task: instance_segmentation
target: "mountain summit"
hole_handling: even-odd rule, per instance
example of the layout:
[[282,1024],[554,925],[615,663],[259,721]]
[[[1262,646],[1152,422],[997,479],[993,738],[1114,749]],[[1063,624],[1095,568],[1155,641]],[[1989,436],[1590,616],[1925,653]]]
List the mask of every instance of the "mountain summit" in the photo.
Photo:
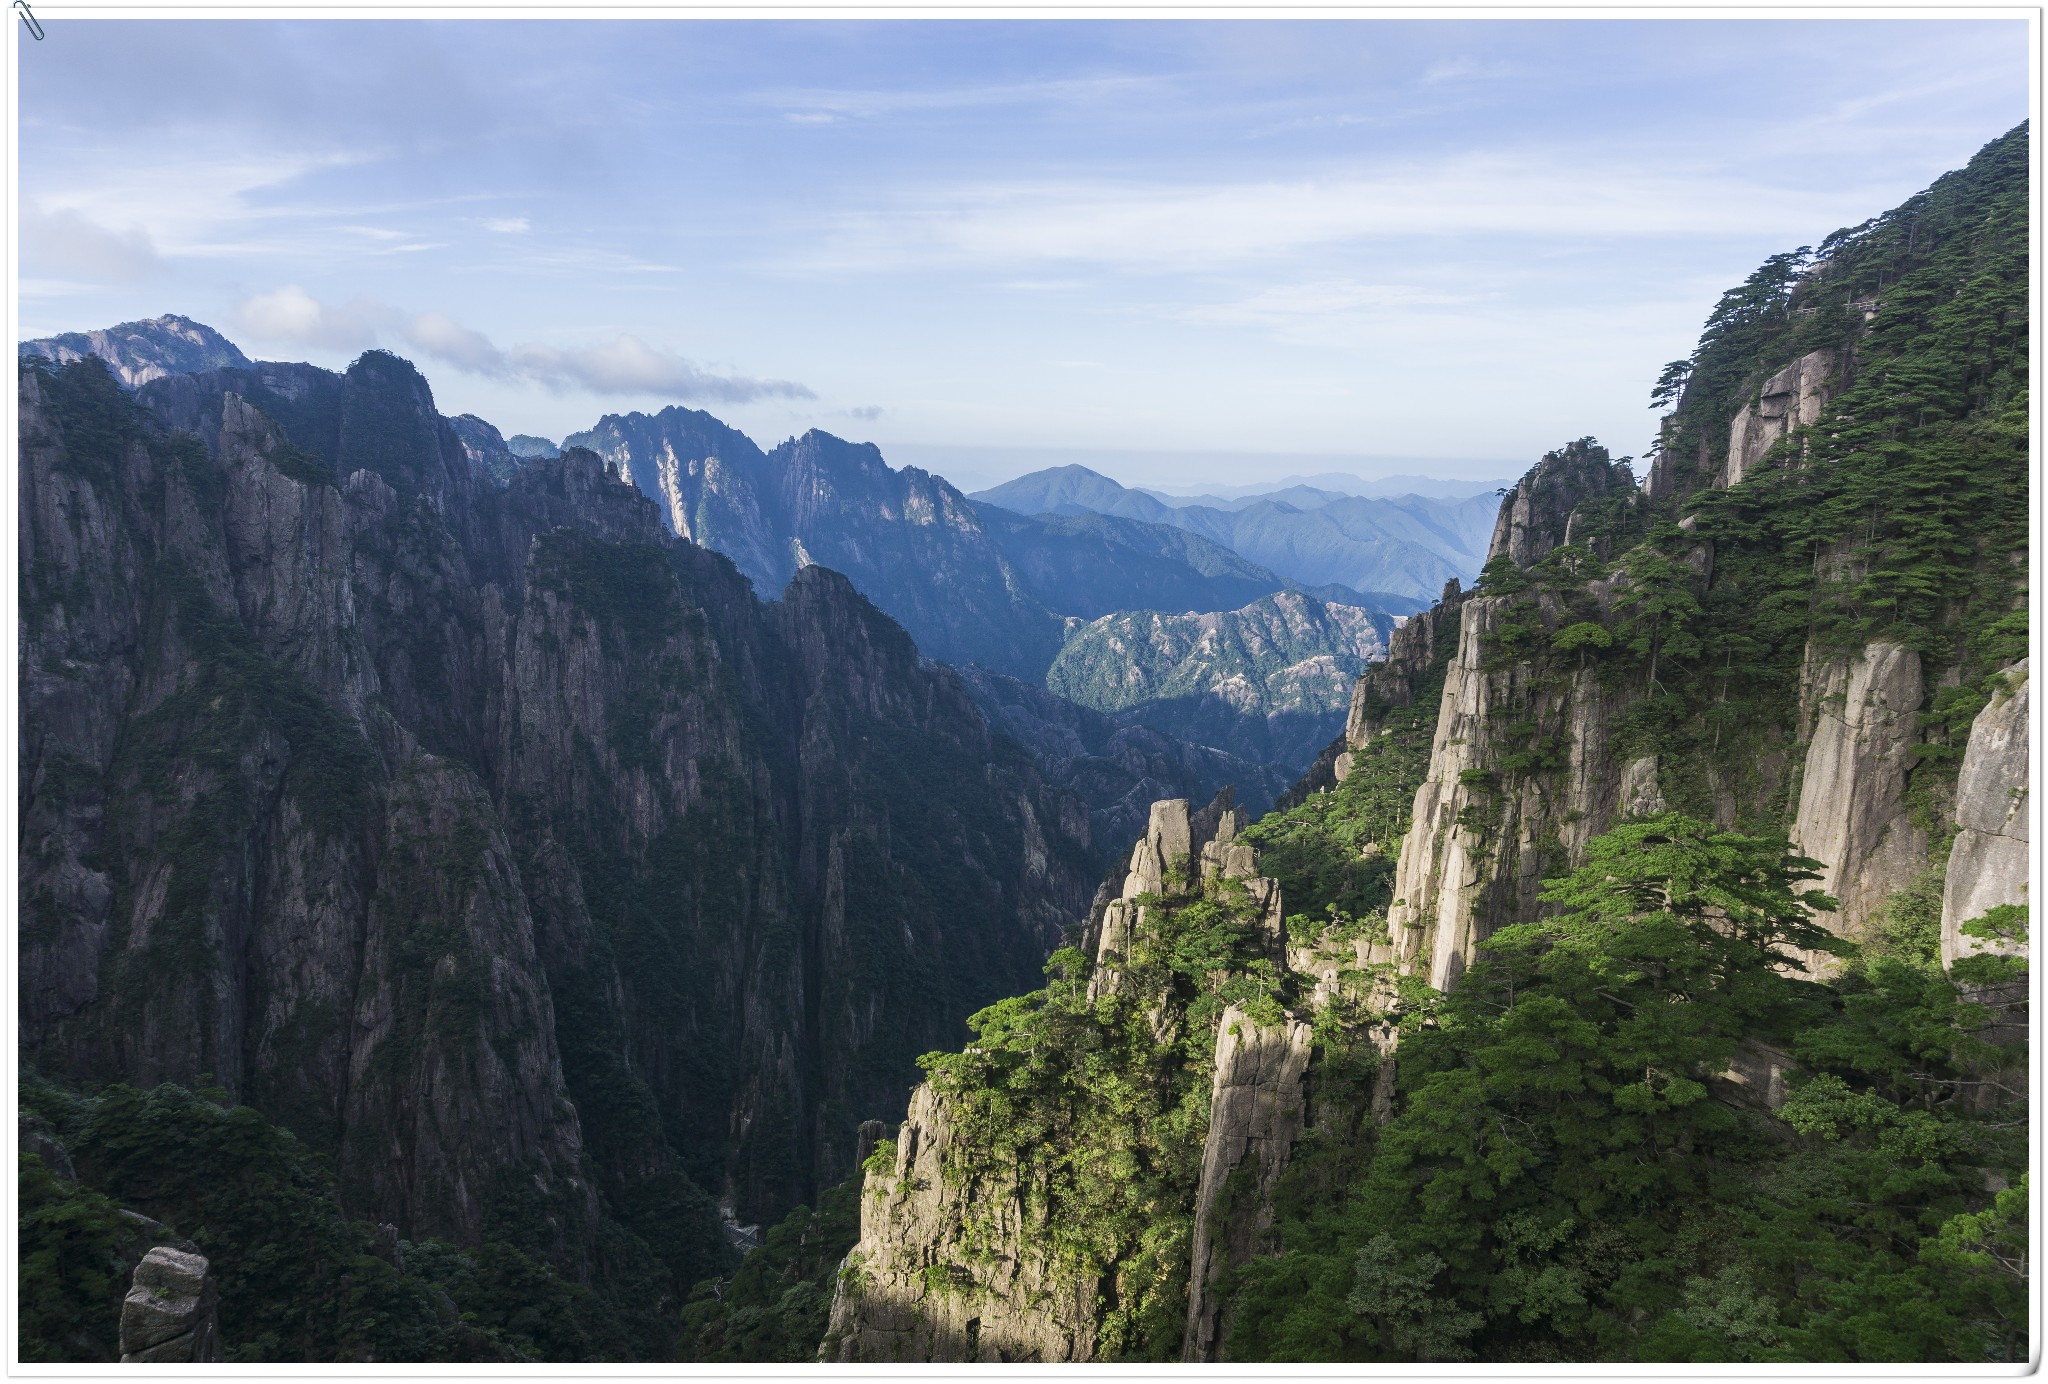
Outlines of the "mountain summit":
[[253,363],[231,342],[211,327],[184,316],[169,314],[152,319],[123,323],[109,329],[70,333],[18,343],[19,356],[40,356],[60,365],[95,355],[106,361],[118,380],[131,390],[163,376],[221,368],[249,368]]

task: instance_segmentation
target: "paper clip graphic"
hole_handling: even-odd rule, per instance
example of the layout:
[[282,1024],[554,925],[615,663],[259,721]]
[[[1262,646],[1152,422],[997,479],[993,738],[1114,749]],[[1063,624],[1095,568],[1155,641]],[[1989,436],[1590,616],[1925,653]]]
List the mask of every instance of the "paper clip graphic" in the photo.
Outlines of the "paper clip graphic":
[[12,8],[18,12],[32,37],[38,41],[42,41],[46,34],[33,14],[27,0],[12,0]]

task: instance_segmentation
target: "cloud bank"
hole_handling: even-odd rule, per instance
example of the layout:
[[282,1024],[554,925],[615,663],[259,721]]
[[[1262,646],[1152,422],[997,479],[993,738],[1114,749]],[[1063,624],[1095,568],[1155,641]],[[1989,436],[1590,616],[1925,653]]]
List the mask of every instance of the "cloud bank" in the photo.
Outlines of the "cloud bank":
[[358,298],[338,307],[322,303],[297,284],[240,300],[232,318],[237,331],[270,345],[357,352],[389,339],[464,372],[501,381],[531,383],[557,393],[580,392],[603,396],[660,396],[677,400],[741,403],[770,398],[815,399],[815,392],[799,382],[716,373],[626,333],[599,344],[569,348],[529,342],[502,349],[485,334],[438,310],[407,316],[375,300]]

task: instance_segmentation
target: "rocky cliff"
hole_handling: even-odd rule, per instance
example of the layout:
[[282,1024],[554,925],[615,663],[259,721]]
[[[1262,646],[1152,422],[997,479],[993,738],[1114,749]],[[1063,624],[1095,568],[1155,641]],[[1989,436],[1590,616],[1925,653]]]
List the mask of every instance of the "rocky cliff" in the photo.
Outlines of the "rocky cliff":
[[566,438],[564,446],[588,446],[656,503],[669,530],[727,555],[763,591],[778,591],[801,568],[814,562],[842,572],[905,627],[928,655],[958,664],[974,662],[1024,679],[1038,680],[1060,644],[1060,620],[1026,591],[968,500],[948,483],[915,467],[890,468],[875,448],[814,431],[764,452],[745,436],[700,411],[672,407],[655,414],[606,415],[592,430]]
[[[1877,940],[1893,898],[1928,873],[1952,826],[1964,861],[2003,850],[1980,791],[1956,785],[1969,712],[1995,692],[2002,652],[2023,648],[2024,535],[2013,522],[1977,522],[2026,485],[2015,448],[1994,439],[2012,387],[1995,354],[2018,349],[2012,319],[1988,303],[1969,304],[1994,363],[1953,378],[1949,391],[1912,416],[1891,383],[1943,354],[1945,323],[1930,303],[1957,300],[1984,257],[2010,253],[2010,140],[1911,204],[1829,244],[1827,259],[1804,268],[1781,255],[1717,309],[1643,489],[1584,442],[1546,457],[1503,502],[1483,583],[1396,632],[1395,656],[1358,682],[1347,732],[1309,786],[1328,787],[1376,735],[1375,714],[1416,687],[1423,655],[1456,620],[1455,646],[1435,708],[1435,740],[1398,863],[1390,925],[1402,961],[1439,988],[1454,982],[1479,938],[1536,908],[1540,881],[1581,859],[1585,842],[1620,818],[1677,807],[1728,826],[1787,832],[1795,848],[1821,862],[1820,887],[1839,901],[1827,925],[1849,941]],[[1936,498],[1923,489],[1939,474],[1960,493]],[[1935,530],[1962,537],[1945,552]]]
[[[841,1274],[823,1358],[853,1361],[1087,1361],[1124,1356],[1216,1359],[1222,1276],[1260,1250],[1271,1223],[1270,1194],[1302,1128],[1309,1029],[1277,1000],[1288,946],[1279,883],[1258,875],[1258,852],[1236,840],[1242,816],[1223,798],[1195,814],[1184,799],[1154,803],[1119,890],[1103,889],[1083,933],[1088,952],[1055,956],[1052,989],[976,1017],[982,1039],[956,1058],[928,1059],[933,1076],[913,1097],[910,1118],[867,1166],[860,1239]],[[986,1078],[1007,1070],[1011,1095],[993,1097]],[[1029,1127],[1051,1117],[1057,1142],[1038,1142]]]
[[178,315],[165,315],[160,318],[123,323],[109,329],[70,333],[18,343],[18,355],[38,357],[60,365],[94,356],[107,362],[119,383],[132,390],[164,376],[225,367],[248,368],[251,363],[234,344],[206,325]]
[[[1687,381],[1645,485],[1588,438],[1548,454],[1504,500],[1482,578],[1395,630],[1387,658],[1357,680],[1345,735],[1264,821],[1156,804],[1122,881],[1100,891],[1078,947],[1054,955],[1045,989],[984,1010],[964,1052],[931,1055],[911,1120],[867,1167],[861,1241],[841,1272],[826,1359],[1570,1361],[2021,1358],[2025,1052],[2018,1023],[2026,883],[2025,130],[1900,209],[1766,266],[1718,306],[1695,357],[1666,371]],[[1908,1323],[1889,1306],[1910,1296],[1929,1315]]]
[[242,367],[156,379],[131,402],[96,361],[21,371],[21,1035],[25,1057],[70,1079],[219,1085],[335,1156],[351,1213],[464,1244],[524,1226],[570,1274],[602,1273],[617,1226],[659,1245],[695,1183],[751,1219],[774,1214],[844,1176],[856,1124],[899,1111],[916,1053],[956,1042],[962,1016],[1029,981],[1066,921],[1084,910],[1094,874],[1086,808],[1040,779],[1027,752],[990,730],[964,687],[834,573],[810,568],[765,606],[726,559],[665,535],[659,513],[587,451],[526,463],[502,489],[483,476],[409,364],[374,352],[342,376],[303,367]]

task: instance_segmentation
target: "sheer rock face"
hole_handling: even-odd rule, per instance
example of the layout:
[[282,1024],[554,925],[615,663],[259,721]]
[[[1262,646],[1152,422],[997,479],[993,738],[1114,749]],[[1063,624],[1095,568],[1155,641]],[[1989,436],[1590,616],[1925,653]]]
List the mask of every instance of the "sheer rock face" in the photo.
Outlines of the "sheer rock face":
[[1920,655],[1897,644],[1876,642],[1853,657],[1820,662],[1812,680],[1811,729],[1791,839],[1797,850],[1822,862],[1823,874],[1814,886],[1838,898],[1842,907],[1819,921],[1840,935],[1859,939],[1885,901],[1924,867],[1928,846],[1926,834],[1908,818],[1902,797],[1919,735],[1917,719],[1924,696]]
[[2030,679],[2027,659],[2002,670],[2006,685],[1974,719],[1958,781],[1956,796],[1957,835],[1948,862],[1942,910],[1942,960],[1947,966],[1960,957],[2000,948],[1991,942],[1962,934],[1959,927],[2000,905],[2025,905],[2029,903],[2030,859],[2029,822]]
[[[1423,974],[1437,988],[1447,988],[1465,971],[1474,945],[1503,923],[1534,915],[1542,879],[1564,860],[1575,860],[1620,811],[1622,769],[1610,749],[1610,699],[1589,669],[1559,687],[1535,684],[1525,664],[1487,670],[1483,652],[1488,635],[1505,615],[1507,598],[1477,597],[1462,604],[1458,651],[1447,670],[1427,775],[1413,802],[1411,827],[1401,845],[1388,920],[1395,952],[1403,970]],[[1558,781],[1503,781],[1498,774],[1497,726],[1508,711],[1552,732],[1570,747]]]
[[1758,400],[1737,414],[1731,425],[1727,457],[1715,484],[1725,488],[1739,483],[1777,442],[1794,430],[1817,422],[1828,404],[1839,391],[1840,352],[1823,350],[1805,354],[1770,377],[1761,387]]
[[927,655],[956,664],[975,662],[1024,679],[1038,680],[1060,647],[1061,621],[1029,596],[970,502],[942,478],[915,467],[891,468],[877,449],[814,430],[764,453],[749,439],[705,413],[672,407],[653,414],[609,415],[563,444],[589,446],[656,503],[671,531],[729,556],[762,592],[781,590],[803,567],[818,564],[846,574],[860,591],[904,625]]
[[1226,1008],[1219,1023],[1209,1125],[1205,1139],[1191,1260],[1190,1306],[1182,1358],[1193,1362],[1220,1359],[1222,1302],[1215,1293],[1223,1274],[1272,1249],[1273,1192],[1303,1128],[1303,1088],[1312,1046],[1311,1025],[1287,1017],[1274,1026],[1258,1024],[1234,1004]]
[[206,1257],[161,1246],[149,1250],[135,1269],[131,1287],[122,1304],[120,1331],[121,1363],[212,1363],[220,1360],[218,1332],[218,1296]]
[[1059,925],[1085,908],[1092,871],[1086,811],[990,729],[962,686],[833,573],[806,572],[780,604],[763,606],[727,559],[664,535],[659,513],[586,450],[526,463],[502,489],[479,477],[415,371],[375,352],[344,376],[303,366],[232,368],[154,380],[131,398],[104,375],[21,373],[21,1043],[45,1067],[78,1079],[197,1083],[201,1072],[336,1157],[349,1212],[419,1235],[476,1240],[494,1198],[544,1196],[558,1211],[562,1263],[584,1261],[597,1187],[686,1170],[764,1220],[844,1176],[859,1121],[898,1113],[916,1053],[953,1042],[963,1015],[1030,984]]

